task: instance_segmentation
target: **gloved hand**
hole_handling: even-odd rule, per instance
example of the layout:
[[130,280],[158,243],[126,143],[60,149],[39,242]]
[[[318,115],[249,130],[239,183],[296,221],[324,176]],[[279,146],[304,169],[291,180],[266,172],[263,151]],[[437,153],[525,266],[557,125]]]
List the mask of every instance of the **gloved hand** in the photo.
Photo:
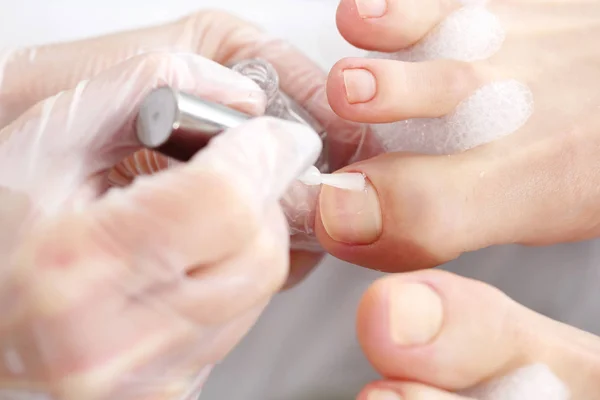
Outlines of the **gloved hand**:
[[[225,65],[244,59],[260,57],[269,61],[278,71],[281,89],[293,98],[315,117],[329,135],[330,162],[334,168],[347,164],[347,160],[353,155],[363,131],[363,126],[345,121],[332,112],[325,95],[326,74],[302,54],[287,43],[271,37],[248,23],[223,12],[215,11],[203,11],[165,25],[70,43],[36,47],[0,55],[0,74],[3,78],[0,87],[0,126],[9,122],[33,104],[66,89],[74,88],[81,80],[88,79],[132,56],[146,52],[160,50],[196,53]],[[299,280],[322,258],[319,246],[314,247],[313,225],[319,188],[295,183],[282,200],[286,216],[296,234],[293,238],[293,246],[311,251],[291,251],[292,267],[288,286]],[[121,186],[129,184],[135,176],[152,173],[166,167],[168,161],[159,154],[143,150],[128,157],[110,173],[110,184]]]
[[156,53],[134,57],[35,105],[0,131],[0,351],[0,399],[101,400],[194,399],[210,366],[221,359],[250,327],[272,294],[279,289],[287,277],[289,240],[286,223],[278,200],[292,181],[318,158],[322,144],[317,134],[302,125],[261,117],[220,136],[192,160],[150,177],[142,177],[126,188],[108,188],[108,173],[115,164],[138,148],[133,122],[141,99],[154,87],[165,84],[257,115],[263,112],[265,96],[254,82],[206,58],[188,54]]

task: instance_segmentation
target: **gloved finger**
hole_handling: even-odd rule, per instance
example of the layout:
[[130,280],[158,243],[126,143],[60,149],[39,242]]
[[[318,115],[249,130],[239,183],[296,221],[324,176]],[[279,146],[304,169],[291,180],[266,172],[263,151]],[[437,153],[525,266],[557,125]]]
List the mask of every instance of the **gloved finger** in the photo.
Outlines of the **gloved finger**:
[[[286,217],[292,237],[292,248],[298,250],[289,254],[292,260],[290,275],[286,288],[294,284],[291,282],[299,282],[310,271],[305,265],[315,265],[322,257],[322,249],[314,239],[314,222],[320,188],[316,186],[308,186],[297,180],[291,185],[283,196],[280,202]],[[153,151],[143,149],[126,158],[125,160],[110,171],[108,179],[112,186],[125,187],[132,183],[137,176],[151,175],[169,167],[171,163],[167,157]]]
[[366,386],[357,397],[357,400],[477,400],[473,398],[466,397],[419,383],[389,380],[374,382]]
[[[270,118],[260,118],[225,133],[212,140],[207,148],[196,155],[189,163],[181,164],[150,177],[142,177],[126,188],[112,191],[92,206],[94,211],[91,215],[102,223],[120,245],[131,253],[159,260],[176,258],[180,267],[190,267],[216,262],[234,253],[256,233],[261,225],[266,206],[277,202],[290,184],[306,169],[315,162],[321,149],[320,139],[315,132],[304,126]],[[149,238],[147,232],[155,232]]]
[[383,376],[394,379],[414,381],[452,391],[469,389],[466,393],[480,393],[472,397],[485,400],[491,389],[501,399],[543,398],[549,393],[557,399],[583,399],[600,392],[597,376],[600,372],[600,363],[596,357],[589,357],[600,349],[600,338],[549,319],[521,306],[496,289],[488,285],[439,270],[428,270],[405,274],[390,275],[374,283],[365,294],[359,306],[357,326],[359,340],[368,359]]
[[[237,36],[247,33],[248,37],[244,39],[251,43],[256,40],[265,38],[257,35],[259,30],[250,24],[224,12],[214,11],[201,11],[169,23],[142,29],[122,32],[65,43],[51,44],[4,52],[1,58],[0,68],[3,72],[2,89],[2,98],[10,104],[14,101],[21,101],[25,109],[45,98],[74,87],[82,80],[89,80],[105,70],[136,56],[150,52],[171,52],[194,53],[210,59],[217,58],[217,62],[226,62],[229,55],[239,50],[236,43],[228,43],[229,39],[235,40]],[[43,75],[44,79],[38,79]]]
[[[299,181],[295,181],[288,189],[282,198],[280,204],[284,211],[291,236],[290,269],[286,282],[282,290],[286,290],[294,286],[305,278],[323,257],[322,248],[314,238],[314,223],[319,191],[318,187],[306,185]],[[123,187],[132,183],[136,176],[151,175],[169,167],[169,159],[158,153],[144,149],[137,152],[123,161],[110,171],[108,179],[112,186]]]
[[[253,237],[247,241],[237,252],[219,262],[210,264],[198,264],[187,269],[185,279],[181,279],[181,275],[176,273],[171,278],[178,283],[174,285],[165,285],[162,291],[152,290],[152,298],[174,310],[181,316],[200,325],[218,325],[235,318],[244,312],[268,300],[272,295],[280,290],[285,282],[289,272],[290,261],[289,256],[289,236],[285,219],[277,203],[273,203],[266,212],[261,226]],[[160,281],[165,271],[158,269],[148,271],[145,267],[144,278],[150,283]]]
[[460,5],[458,0],[426,0],[417,2],[406,0],[341,0],[337,11],[336,20],[339,31],[346,40],[355,46],[367,50],[375,50],[383,52],[395,52],[408,47],[414,44],[421,39],[448,15]]
[[396,271],[436,266],[455,258],[462,253],[498,244],[516,243],[530,245],[540,245],[593,238],[600,234],[597,215],[598,193],[594,184],[596,171],[588,166],[597,164],[597,132],[600,125],[600,116],[593,116],[582,122],[569,136],[553,135],[540,140],[539,132],[533,132],[528,124],[511,136],[452,156],[420,156],[397,153],[386,154],[348,167],[341,171],[363,172],[370,183],[365,192],[350,192],[325,186],[321,191],[316,229],[320,241],[329,252],[342,259],[377,269]]
[[[185,276],[165,278],[164,270],[162,274],[144,267],[140,278],[148,282],[149,291],[140,291],[136,297],[142,308],[154,308],[155,303],[166,309],[173,319],[184,321],[192,328],[186,341],[173,341],[173,348],[157,353],[155,349],[149,350],[150,355],[156,352],[157,370],[161,370],[165,353],[173,355],[180,354],[180,364],[187,366],[190,371],[196,371],[198,364],[217,363],[226,355],[251,327],[269,302],[272,295],[279,290],[288,272],[288,237],[284,220],[280,209],[274,204],[266,214],[264,225],[254,238],[238,253],[220,263],[197,267],[188,271]],[[165,324],[164,319],[147,320],[144,326],[155,326],[155,331],[161,331],[160,326]],[[174,381],[181,381],[181,377],[164,377],[158,381],[171,387]],[[130,280],[123,285],[125,292],[131,282]],[[198,342],[198,334],[202,334],[202,342]],[[150,313],[145,313],[151,319],[155,316]]]
[[[55,96],[36,105],[0,132],[0,150],[3,154],[0,163],[0,183],[7,187],[33,193],[45,208],[51,208],[76,192],[94,196],[104,189],[106,171],[140,146],[133,127],[139,105],[147,93],[157,86],[169,84],[177,89],[184,90],[253,114],[263,113],[265,102],[264,94],[253,81],[203,57],[183,54],[155,53],[133,58],[100,74],[93,80],[83,82],[74,89]],[[89,183],[88,190],[80,191],[83,182]],[[49,194],[57,200],[53,201],[48,200]],[[10,172],[18,169],[19,175]]]
[[460,102],[464,100],[485,82],[482,71],[475,64],[451,60],[443,60],[418,63],[410,63],[391,60],[360,59],[350,58],[339,61],[330,71],[327,87],[327,95],[332,108],[341,117],[358,122],[381,123],[392,122],[414,118],[441,117],[451,112]]
[[[314,222],[318,199],[319,188],[314,186],[308,186],[296,180],[288,189],[282,198],[280,204],[284,211],[291,236],[290,269],[287,280],[282,290],[290,289],[305,278],[323,257],[322,248],[314,238]],[[110,171],[108,179],[112,186],[123,187],[132,183],[136,176],[151,175],[169,167],[169,159],[158,153],[144,149],[137,152],[123,161]]]
[[82,81],[90,80],[100,73],[136,56],[150,52],[171,52],[196,53],[200,50],[204,32],[203,23],[209,22],[202,17],[203,13],[194,18],[193,23],[182,20],[164,25],[64,43],[44,45],[4,52],[0,58],[0,70],[3,78],[0,83],[0,101],[2,105],[0,117],[0,127],[5,125],[36,103],[65,90],[73,89]]

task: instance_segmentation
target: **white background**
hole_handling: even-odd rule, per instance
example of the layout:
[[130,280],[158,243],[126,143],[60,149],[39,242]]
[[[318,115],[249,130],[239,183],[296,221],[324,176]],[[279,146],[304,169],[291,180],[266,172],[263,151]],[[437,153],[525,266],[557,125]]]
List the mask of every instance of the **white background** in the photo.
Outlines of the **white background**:
[[229,11],[249,20],[256,22],[274,34],[287,39],[327,67],[343,56],[363,54],[344,42],[337,32],[334,21],[336,0],[165,0],[17,0],[0,0],[0,46],[26,45],[67,40],[119,30],[129,29],[172,20],[195,10],[206,8],[217,8]]

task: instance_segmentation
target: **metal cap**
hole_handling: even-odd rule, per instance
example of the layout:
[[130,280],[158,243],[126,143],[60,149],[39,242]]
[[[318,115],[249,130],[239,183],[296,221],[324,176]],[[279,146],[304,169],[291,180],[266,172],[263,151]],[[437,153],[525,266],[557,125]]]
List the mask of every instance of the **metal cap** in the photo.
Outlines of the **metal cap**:
[[160,152],[169,157],[182,161],[188,161],[214,137],[225,130],[239,125],[248,120],[250,116],[217,103],[210,102],[200,98],[179,92],[169,87],[162,87],[152,91],[143,101],[140,107],[136,122],[137,137],[143,146]]

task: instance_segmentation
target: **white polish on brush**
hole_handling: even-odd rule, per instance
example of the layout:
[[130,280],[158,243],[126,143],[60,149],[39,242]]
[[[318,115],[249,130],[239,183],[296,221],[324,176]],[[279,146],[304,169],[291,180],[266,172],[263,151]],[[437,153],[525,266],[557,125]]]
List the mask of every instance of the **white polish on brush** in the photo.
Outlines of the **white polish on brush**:
[[345,173],[327,174],[321,173],[316,167],[312,166],[302,175],[298,179],[303,183],[310,186],[321,185],[325,185],[335,187],[341,189],[353,191],[361,191],[366,189],[366,181],[364,175],[361,173]]

